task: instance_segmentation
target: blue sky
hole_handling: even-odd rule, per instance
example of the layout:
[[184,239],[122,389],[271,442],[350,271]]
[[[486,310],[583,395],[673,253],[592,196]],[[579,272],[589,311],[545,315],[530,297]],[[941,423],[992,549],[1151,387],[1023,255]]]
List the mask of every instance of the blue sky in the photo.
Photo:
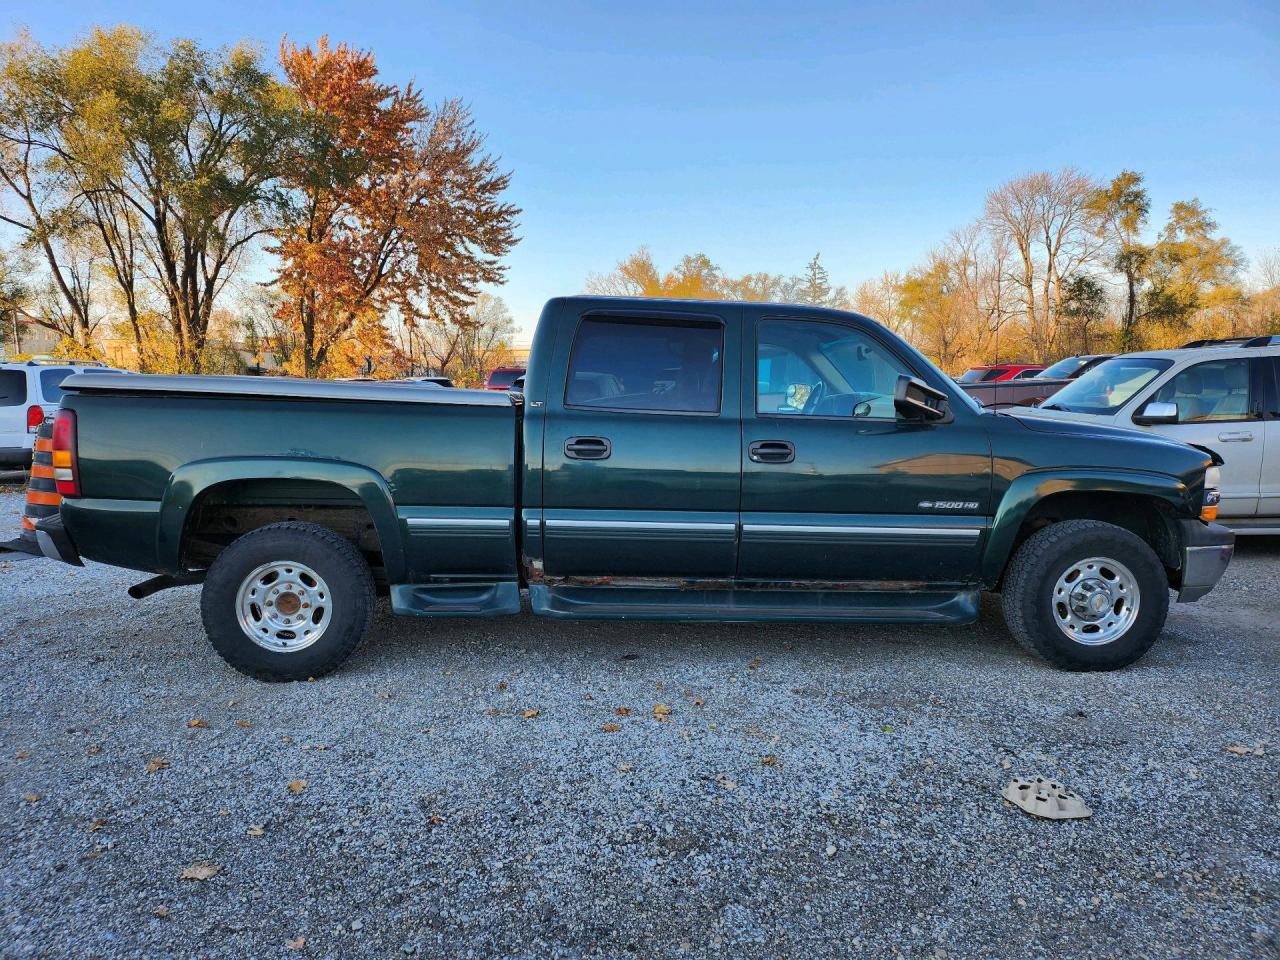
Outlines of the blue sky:
[[309,2],[276,5],[265,0],[207,3],[8,0],[0,19],[6,33],[24,24],[43,42],[63,44],[96,23],[132,22],[165,38],[185,34],[211,44],[253,38],[273,55],[282,34],[307,42],[323,34],[374,50],[388,79],[415,80],[431,99],[457,95],[467,100],[491,147],[515,173],[510,198],[526,211],[503,295],[526,330],[549,295],[579,292],[589,271],[604,271],[643,243],[665,267],[685,252],[704,251],[729,272],[796,272],[819,250],[835,281],[852,284],[887,269],[907,269],[952,229],[978,216],[986,190],[1019,173],[1071,164],[1102,178],[1129,167],[1145,173],[1158,216],[1175,200],[1197,196],[1215,211],[1225,232],[1252,254],[1280,245],[1280,4],[1272,3],[855,3],[727,4]]

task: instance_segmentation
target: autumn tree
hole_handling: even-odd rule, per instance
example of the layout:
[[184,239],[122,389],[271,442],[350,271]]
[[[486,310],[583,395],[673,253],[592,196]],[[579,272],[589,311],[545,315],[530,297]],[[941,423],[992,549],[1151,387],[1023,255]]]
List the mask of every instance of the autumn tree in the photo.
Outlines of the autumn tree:
[[350,371],[363,355],[386,348],[390,338],[383,320],[390,316],[407,325],[457,322],[478,297],[480,285],[500,282],[505,272],[499,260],[515,245],[517,208],[501,199],[511,179],[487,153],[466,108],[456,100],[430,108],[412,84],[402,88],[379,80],[374,55],[322,39],[313,48],[283,42],[280,59],[307,123],[307,135],[282,181],[291,201],[271,248],[279,258],[278,282],[285,298],[280,311],[298,333],[294,368],[307,376]]
[[84,42],[62,50],[47,50],[23,36],[3,50],[0,176],[27,212],[18,226],[29,233],[29,243],[44,251],[51,280],[82,333],[91,322],[49,243],[71,241],[89,243],[141,338],[144,293],[156,299],[160,315],[174,341],[177,367],[199,372],[216,300],[272,220],[277,178],[295,132],[291,97],[249,45],[211,51],[185,39],[163,48],[134,27],[94,30]]

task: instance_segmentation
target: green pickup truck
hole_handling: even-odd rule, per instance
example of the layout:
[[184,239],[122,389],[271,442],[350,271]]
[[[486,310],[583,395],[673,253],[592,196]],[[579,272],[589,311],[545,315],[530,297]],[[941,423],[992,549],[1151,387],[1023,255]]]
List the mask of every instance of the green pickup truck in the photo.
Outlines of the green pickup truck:
[[1185,602],[1212,590],[1233,555],[1233,534],[1214,524],[1216,455],[1136,431],[984,411],[910,345],[866,317],[827,309],[761,304],[570,297],[549,301],[537,326],[523,394],[423,388],[419,385],[222,377],[77,375],[69,379],[53,431],[53,461],[62,509],[36,526],[43,553],[76,564],[81,557],[158,575],[129,591],[138,598],[170,586],[202,582],[202,621],[217,652],[236,669],[268,681],[316,677],[342,664],[369,630],[377,593],[388,594],[395,613],[414,616],[517,615],[526,586],[534,614],[558,617],[967,624],[976,617],[981,590],[1000,590],[1008,627],[1019,642],[1061,668],[1117,669],[1143,656],[1163,629],[1171,589]]

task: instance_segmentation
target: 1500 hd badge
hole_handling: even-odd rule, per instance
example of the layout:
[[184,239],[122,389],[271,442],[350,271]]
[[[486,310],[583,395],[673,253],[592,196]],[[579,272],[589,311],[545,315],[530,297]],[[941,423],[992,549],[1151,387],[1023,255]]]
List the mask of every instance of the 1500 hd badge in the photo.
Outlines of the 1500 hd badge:
[[922,501],[917,504],[920,509],[952,510],[958,510],[973,511],[978,509],[979,505],[978,501],[947,501]]

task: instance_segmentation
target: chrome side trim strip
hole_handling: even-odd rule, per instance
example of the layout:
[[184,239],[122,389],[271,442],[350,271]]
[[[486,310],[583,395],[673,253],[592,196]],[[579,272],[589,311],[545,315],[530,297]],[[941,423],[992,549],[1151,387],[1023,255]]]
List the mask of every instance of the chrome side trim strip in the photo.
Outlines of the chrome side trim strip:
[[743,533],[789,533],[812,534],[891,536],[912,537],[917,536],[973,539],[979,537],[985,528],[965,527],[894,527],[772,524],[744,524]]
[[483,518],[442,518],[438,517],[430,518],[415,517],[405,520],[410,529],[490,529],[508,531],[510,527],[511,521],[507,519]]
[[569,529],[582,528],[669,531],[722,531],[727,532],[736,530],[736,524],[731,522],[699,521],[678,522],[674,521],[619,521],[563,519],[545,519],[544,523],[547,529]]

